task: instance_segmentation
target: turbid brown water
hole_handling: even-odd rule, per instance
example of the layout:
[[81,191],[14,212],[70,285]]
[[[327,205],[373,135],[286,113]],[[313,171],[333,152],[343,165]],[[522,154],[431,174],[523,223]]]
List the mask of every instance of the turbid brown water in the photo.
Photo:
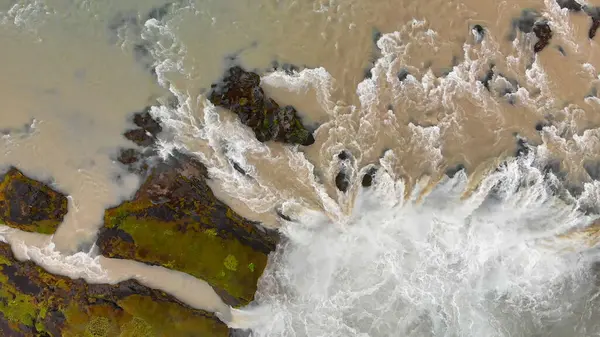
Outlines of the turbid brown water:
[[[141,181],[114,161],[119,148],[127,145],[121,135],[127,127],[128,116],[169,93],[178,97],[178,109],[157,105],[152,112],[165,121],[162,152],[178,146],[198,155],[210,170],[214,191],[237,211],[270,227],[284,226],[276,210],[296,219],[311,211],[323,212],[326,220],[341,228],[352,222],[362,195],[361,177],[374,164],[393,184],[403,179],[407,188],[395,192],[408,196],[419,178],[427,176],[435,184],[449,168],[465,167],[475,186],[505,159],[525,149],[520,143],[536,145],[533,166],[551,168],[593,204],[596,185],[582,186],[596,177],[591,167],[598,161],[598,87],[599,46],[588,34],[593,21],[586,12],[561,9],[556,1],[331,1],[307,2],[287,1],[180,1],[161,8],[164,2],[104,1],[0,1],[0,42],[3,47],[0,87],[4,96],[0,117],[2,166],[14,165],[33,177],[52,181],[55,187],[69,195],[69,214],[52,240],[58,250],[67,255],[89,247],[102,221],[103,210],[132,195]],[[315,145],[303,147],[258,142],[233,114],[214,107],[204,98],[211,83],[217,82],[225,69],[236,62],[263,75],[263,89],[278,102],[295,106],[307,125],[315,130]],[[152,285],[175,292],[185,277],[135,265]],[[101,260],[112,281],[132,275],[128,262]],[[541,25],[545,19],[553,33],[548,45],[536,54],[535,20]],[[346,193],[337,190],[335,180],[341,169],[350,182]],[[203,295],[189,301],[196,306],[217,309],[220,304],[203,304]],[[26,237],[26,243],[33,246],[45,238]],[[232,165],[233,160],[248,173],[242,176]],[[600,3],[588,1],[588,13]],[[340,152],[347,151],[349,160],[338,159]],[[567,229],[561,222],[555,232]],[[198,293],[214,298],[211,291]]]

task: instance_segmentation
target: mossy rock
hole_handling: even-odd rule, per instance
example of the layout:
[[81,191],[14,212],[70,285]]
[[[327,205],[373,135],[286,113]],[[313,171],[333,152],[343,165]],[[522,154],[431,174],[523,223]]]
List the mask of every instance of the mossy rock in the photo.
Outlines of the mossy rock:
[[259,224],[243,218],[222,202],[216,198],[207,184],[207,170],[201,163],[185,155],[177,154],[169,160],[158,164],[152,168],[150,174],[133,199],[106,211],[104,227],[100,232],[97,243],[103,255],[115,258],[130,259],[181,271],[207,281],[219,293],[226,303],[236,306],[249,303],[253,299],[258,279],[266,265],[268,255],[275,247],[278,237],[274,232],[259,228]]
[[0,336],[102,337],[224,337],[229,335],[229,329],[211,313],[190,308],[165,293],[145,287],[137,282],[130,280],[113,285],[87,284],[82,280],[76,280],[51,274],[31,262],[18,262],[14,257],[8,244],[0,243]]
[[271,140],[288,143],[307,145],[313,144],[315,140],[311,132],[305,128],[293,107],[289,106],[281,107],[272,99],[266,96],[260,85],[260,76],[255,73],[246,71],[237,65],[227,71],[222,82],[218,84],[213,84],[209,99],[214,105],[225,108],[233,112],[240,118],[241,122],[251,128],[259,141],[263,142]]
[[0,223],[29,232],[36,232],[46,234],[53,234],[63,220],[68,210],[68,203],[66,195],[54,190],[43,183],[27,177],[15,168],[11,168],[0,181]]

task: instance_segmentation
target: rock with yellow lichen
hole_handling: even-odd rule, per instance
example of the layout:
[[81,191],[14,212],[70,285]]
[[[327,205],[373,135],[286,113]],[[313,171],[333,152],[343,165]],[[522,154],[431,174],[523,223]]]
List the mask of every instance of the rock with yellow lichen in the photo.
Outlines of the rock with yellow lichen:
[[133,280],[126,281],[113,285],[88,284],[81,280],[76,280],[51,274],[31,262],[20,262],[15,259],[8,244],[0,243],[0,336],[31,337],[45,336],[50,337],[190,337],[224,337],[229,335],[229,329],[211,313],[190,308],[165,293],[145,287]]
[[56,230],[67,212],[67,207],[68,203],[65,195],[54,190],[45,184],[27,177],[16,168],[12,168],[2,177],[0,177],[0,223],[15,228],[30,232],[36,232],[46,234],[53,234]]
[[266,265],[268,255],[275,247],[278,238],[275,233],[262,228],[256,223],[243,218],[215,197],[207,183],[208,175],[206,167],[192,157],[177,152],[169,160],[152,165],[146,180],[132,199],[106,211],[104,225],[96,242],[103,255],[114,258],[130,259],[181,271],[207,281],[227,303],[233,306],[247,304],[253,299],[258,279]]

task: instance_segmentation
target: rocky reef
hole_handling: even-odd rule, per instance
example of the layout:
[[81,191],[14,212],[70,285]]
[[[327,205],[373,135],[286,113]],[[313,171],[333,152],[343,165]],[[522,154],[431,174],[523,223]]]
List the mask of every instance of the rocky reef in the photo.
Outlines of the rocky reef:
[[[102,254],[108,257],[130,259],[181,271],[207,281],[228,304],[236,306],[249,303],[253,299],[258,280],[267,262],[267,255],[275,248],[278,237],[275,232],[261,228],[259,224],[243,218],[215,197],[207,183],[208,175],[206,167],[194,158],[182,153],[176,153],[166,161],[154,160],[149,167],[146,180],[132,199],[106,211],[104,225],[98,236],[97,244]],[[156,125],[147,119],[144,112],[134,115],[134,122],[150,137],[155,137],[146,127]],[[144,161],[143,151],[128,164]],[[126,137],[133,132],[127,131]]]
[[202,337],[224,337],[229,335],[228,328],[211,313],[190,308],[165,293],[151,289],[131,280],[112,285],[88,284],[80,279],[76,280],[51,274],[31,262],[20,262],[15,259],[8,244],[0,243],[0,336],[23,337],[36,336],[57,337],[61,336],[70,337],[80,336],[85,337],[156,337],[160,336],[169,337],[187,336]]
[[221,84],[213,84],[209,99],[214,105],[228,109],[237,115],[243,123],[251,128],[259,141],[264,142],[270,140],[307,146],[313,144],[315,140],[311,132],[305,128],[297,114],[296,110],[291,106],[280,107],[274,100],[266,96],[260,85],[261,80],[258,74],[246,71],[238,66],[233,66],[226,73]]
[[56,230],[67,212],[68,204],[66,196],[59,192],[54,190],[41,182],[28,178],[16,168],[11,168],[0,180],[0,223],[25,231],[46,234],[53,234]]

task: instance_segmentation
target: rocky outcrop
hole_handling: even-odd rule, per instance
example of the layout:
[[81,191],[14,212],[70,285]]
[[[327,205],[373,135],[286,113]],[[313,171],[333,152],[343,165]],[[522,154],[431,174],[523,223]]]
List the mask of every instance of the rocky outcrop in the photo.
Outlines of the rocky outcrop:
[[260,85],[260,76],[255,73],[246,71],[237,65],[227,71],[222,83],[212,85],[212,90],[208,98],[214,105],[228,109],[237,115],[242,123],[250,127],[254,132],[258,141],[265,142],[270,140],[307,146],[313,144],[315,140],[311,132],[304,127],[294,107],[288,106],[281,107],[272,99],[266,96]]
[[0,336],[53,337],[68,336],[103,337],[162,337],[224,337],[229,335],[228,328],[211,313],[190,308],[162,292],[148,288],[135,281],[131,280],[112,285],[88,284],[80,279],[76,280],[51,274],[31,262],[20,262],[15,259],[8,244],[0,243]]
[[27,177],[15,168],[11,168],[0,181],[0,223],[29,232],[36,232],[46,234],[53,234],[59,226],[67,212],[68,204],[66,196],[59,192],[54,190],[45,184]]
[[[207,281],[227,304],[234,306],[248,303],[253,299],[258,280],[267,263],[267,255],[274,250],[278,239],[277,232],[265,230],[257,223],[244,219],[215,197],[207,182],[209,178],[206,167],[192,156],[177,152],[165,161],[158,159],[153,145],[162,129],[159,122],[151,117],[148,109],[133,115],[133,123],[139,128],[126,131],[125,137],[141,146],[135,149],[123,149],[118,159],[132,170],[144,175],[145,181],[132,199],[106,211],[103,227],[99,233],[97,244],[103,255],[109,257],[135,260],[184,272]],[[138,142],[139,138],[132,138],[133,134],[145,136],[143,144]]]
[[177,154],[168,161],[159,163],[152,167],[148,177],[133,199],[106,211],[104,228],[100,233],[97,243],[103,255],[118,258],[131,259],[154,265],[159,265],[184,272],[209,282],[229,305],[247,304],[253,299],[258,279],[266,265],[268,253],[276,248],[277,236],[273,233],[259,228],[258,224],[243,218],[215,197],[207,183],[207,171],[203,164],[186,155]]

